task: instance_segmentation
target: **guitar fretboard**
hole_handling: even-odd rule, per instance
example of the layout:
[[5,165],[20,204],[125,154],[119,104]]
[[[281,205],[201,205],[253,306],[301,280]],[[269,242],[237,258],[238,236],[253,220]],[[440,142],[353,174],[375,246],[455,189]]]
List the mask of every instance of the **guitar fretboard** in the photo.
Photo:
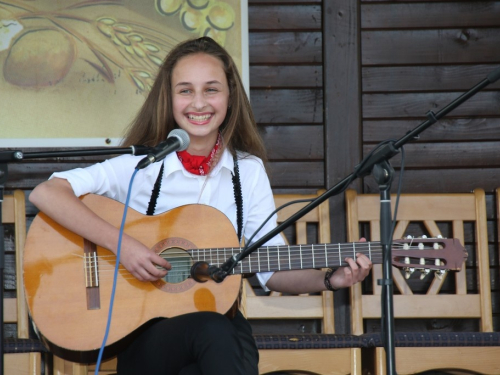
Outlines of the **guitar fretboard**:
[[[359,243],[334,244],[294,245],[269,246],[259,248],[244,259],[234,268],[232,274],[240,274],[273,271],[277,271],[331,267],[337,268],[347,265],[346,258],[349,257],[355,259],[358,253],[364,254],[374,263],[382,263],[382,248],[380,242],[357,242]],[[226,262],[230,257],[241,252],[243,248],[225,248],[221,249],[193,249],[188,251],[195,261],[202,261],[219,266]]]

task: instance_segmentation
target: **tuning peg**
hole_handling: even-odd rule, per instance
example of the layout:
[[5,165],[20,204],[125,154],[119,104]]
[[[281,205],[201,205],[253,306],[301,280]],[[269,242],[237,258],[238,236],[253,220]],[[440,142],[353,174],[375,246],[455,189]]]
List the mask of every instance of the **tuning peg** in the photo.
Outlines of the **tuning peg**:
[[429,274],[430,270],[431,269],[421,269],[420,281],[421,280],[422,280]]
[[444,274],[445,276],[446,271],[444,270],[436,270],[435,273],[435,277],[436,277],[440,280],[442,280],[443,276]]
[[407,267],[403,270],[405,270],[405,279],[409,279],[414,272],[415,270],[415,268],[411,267]]
[[[421,273],[420,276],[420,280],[422,280],[426,277],[430,270],[426,268],[422,268],[421,270],[420,268]],[[420,265],[425,266],[425,258],[420,258]]]
[[[440,270],[436,270],[435,275],[437,277],[441,280],[444,275],[446,274],[447,270],[439,269]],[[439,266],[443,265],[443,263],[438,259],[436,259],[435,262],[436,265]]]

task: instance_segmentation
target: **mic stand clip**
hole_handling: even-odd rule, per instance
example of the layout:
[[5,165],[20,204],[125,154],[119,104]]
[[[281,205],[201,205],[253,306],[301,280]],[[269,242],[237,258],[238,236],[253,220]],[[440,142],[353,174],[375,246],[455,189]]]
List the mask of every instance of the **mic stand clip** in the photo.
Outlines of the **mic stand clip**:
[[191,268],[191,276],[194,280],[198,282],[203,283],[209,280],[212,280],[218,283],[222,282],[232,271],[237,265],[241,258],[242,253],[238,253],[229,258],[221,267],[216,267],[218,266],[208,264],[207,262],[201,261],[195,262]]

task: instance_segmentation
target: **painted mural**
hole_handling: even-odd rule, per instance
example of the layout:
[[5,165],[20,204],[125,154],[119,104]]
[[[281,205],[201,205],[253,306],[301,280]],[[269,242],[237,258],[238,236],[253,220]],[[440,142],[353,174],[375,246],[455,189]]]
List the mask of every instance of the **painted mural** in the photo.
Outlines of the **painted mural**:
[[0,147],[10,146],[109,145],[117,144],[150,89],[158,68],[171,48],[182,40],[207,35],[215,39],[231,53],[241,70],[242,60],[241,0],[89,0],[83,1],[61,0],[8,0],[0,3]]

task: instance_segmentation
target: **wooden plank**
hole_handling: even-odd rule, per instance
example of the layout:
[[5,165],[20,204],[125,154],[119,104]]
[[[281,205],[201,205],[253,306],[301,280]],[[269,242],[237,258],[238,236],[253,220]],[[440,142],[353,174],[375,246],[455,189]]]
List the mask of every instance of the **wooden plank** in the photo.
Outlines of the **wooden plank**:
[[26,353],[9,353],[5,355],[4,369],[6,374],[13,375],[30,375],[36,373],[41,370],[41,354],[39,353],[34,354]]
[[[15,298],[4,298],[3,302],[4,314],[3,318],[5,323],[17,323],[17,299]],[[16,335],[17,337],[17,332]]]
[[299,318],[312,319],[316,318],[319,319],[323,317],[323,306],[322,297],[318,295],[319,296],[309,296],[305,297],[301,296],[282,296],[272,297],[274,296],[263,297],[247,296],[247,313],[248,319],[263,319],[261,318],[272,319],[270,315],[274,316],[278,319],[284,319],[284,311],[287,319],[294,319]]
[[[283,370],[278,365],[279,363],[283,364],[292,363],[299,369],[313,367],[316,373],[327,375],[333,375],[350,374],[353,368],[361,368],[361,359],[358,351],[354,351],[348,348],[341,348],[329,349],[317,348],[313,350],[297,350],[293,349],[279,350],[274,349],[266,350],[261,350],[259,353],[260,358],[259,369],[259,373],[264,374],[272,373],[281,374],[285,374],[279,370]],[[305,372],[288,372],[287,370],[286,374],[299,374]]]
[[267,4],[258,4],[249,6],[248,11],[249,25],[251,25],[250,31],[265,30],[317,30],[321,30],[321,8],[320,4],[301,5],[301,4],[276,5],[270,2]]
[[315,88],[323,86],[323,69],[321,65],[299,66],[293,66],[279,65],[275,66],[259,65],[250,66],[250,85],[252,89],[261,88],[271,88],[275,89],[284,88]]
[[[418,348],[418,355],[415,355],[415,348],[403,347],[405,348],[397,348],[397,352],[402,354],[395,356],[396,362],[396,371],[402,374],[401,368],[405,369],[407,374],[412,374],[424,372],[432,365],[437,366],[433,368],[441,368],[438,366],[443,366],[443,358],[453,359],[453,367],[464,373],[496,373],[500,373],[500,365],[498,361],[498,347],[439,347],[439,355],[436,355],[436,348],[428,348],[422,347]],[[422,360],[424,357],[429,360]],[[405,358],[404,362],[400,359]]]
[[261,127],[263,137],[268,153],[268,159],[273,160],[323,160],[324,154],[323,125],[305,125],[289,126],[265,126]]
[[[379,67],[364,67],[362,70],[362,86],[363,92],[388,92],[443,91],[466,91],[485,79],[491,73],[500,67],[500,64],[483,64],[479,65],[456,65],[434,66],[401,66]],[[496,89],[500,89],[500,81],[486,87],[487,90]]]
[[321,32],[312,32],[278,32],[274,33],[262,32],[254,32],[249,34],[249,58],[250,64],[256,64],[260,63],[267,64],[273,63],[278,64],[295,64],[299,63],[306,64],[314,64],[322,62],[322,36]]
[[[417,117],[422,118],[430,110],[437,113],[460,97],[463,93],[448,93],[444,92],[440,93],[382,94],[367,94],[363,95],[363,116],[365,119],[384,118],[400,118]],[[454,116],[465,116],[469,117],[474,116],[482,117],[489,116],[498,116],[500,104],[500,92],[481,91],[463,103],[448,114],[447,117]]]
[[420,30],[374,31],[366,31],[361,33],[362,43],[362,65],[393,65],[397,64],[406,65],[429,64],[483,63],[487,61],[500,61],[500,49],[496,48],[500,37],[500,28],[477,28],[473,29],[454,29]]
[[[361,136],[360,132],[361,118],[360,105],[361,101],[359,89],[360,82],[359,71],[360,62],[359,49],[359,20],[360,16],[357,1],[345,0],[323,1],[324,35],[324,62],[325,140],[326,144],[325,155],[326,188],[330,189],[345,177],[352,172],[361,152],[359,140]],[[331,213],[335,213],[331,218],[331,236],[337,241],[346,241],[346,221],[345,204],[343,195],[333,196],[329,201]],[[348,289],[334,293],[335,333],[347,333],[349,325],[349,300]],[[353,183],[352,187],[360,189],[361,184],[359,180]]]
[[73,162],[65,163],[58,163],[48,162],[46,163],[21,163],[11,164],[9,167],[9,179],[6,184],[6,187],[11,190],[16,189],[30,189],[49,178],[52,173],[58,171],[62,171],[79,167],[83,167],[94,163],[87,163],[83,162],[77,163]]
[[[485,189],[485,191],[493,191],[500,185],[498,178],[500,172],[500,168],[478,168],[446,169],[405,170],[402,185],[402,191],[406,193],[434,193],[438,192],[455,193],[469,192],[474,189],[479,187]],[[363,179],[365,193],[379,193],[379,187],[371,176]],[[394,181],[391,188],[391,193],[396,194],[399,179],[399,171],[396,171]]]
[[310,187],[319,188],[324,188],[324,163],[319,161],[315,162],[269,162],[269,172],[271,183],[274,188],[306,188]]
[[[117,358],[113,358],[102,362],[101,365],[99,369],[99,375],[104,374],[116,374]],[[89,375],[91,375],[95,373],[95,368],[96,368],[95,364],[93,364],[89,366]]]
[[[434,141],[496,141],[500,140],[500,118],[451,118],[445,117],[420,133],[420,137],[419,142]],[[421,124],[421,123],[427,119],[423,118],[418,120],[367,120],[363,122],[363,142],[380,142],[387,139],[398,139]]]
[[[410,168],[424,168],[428,169],[435,168],[482,168],[495,167],[500,165],[500,154],[498,151],[500,148],[500,141],[492,142],[459,142],[437,143],[424,143],[418,142],[404,145],[406,155],[405,160],[405,167]],[[394,157],[391,161],[392,165],[397,168],[401,166],[401,157]],[[373,145],[367,145],[362,148],[365,156],[374,148]]]
[[361,7],[361,27],[372,29],[393,29],[424,28],[477,27],[498,26],[500,18],[500,3],[493,1],[463,1],[441,2],[409,3],[398,3],[368,4],[364,3]]
[[260,124],[274,124],[278,123],[297,124],[319,124],[323,122],[323,92],[321,89],[283,90],[270,90],[252,89],[250,95],[256,121]]
[[[449,311],[450,315],[453,313],[453,317],[470,318],[474,317],[479,318],[480,314],[479,295],[449,295],[445,296],[435,295],[394,295],[394,311],[395,317],[400,316],[407,318],[433,318],[437,316],[442,316],[442,311]],[[368,319],[373,318],[380,318],[381,314],[380,301],[380,295],[363,295],[363,317]],[[444,300],[446,296],[446,303],[440,302]]]
[[[354,169],[357,157],[360,153],[358,141],[359,137],[360,113],[359,102],[358,77],[359,57],[357,52],[358,46],[358,10],[355,2],[349,1],[324,2],[323,13],[325,17],[325,66],[329,67],[325,71],[325,132],[326,142],[325,157],[327,181],[327,188],[331,188]],[[345,223],[344,202],[339,198],[334,198],[329,211],[337,213],[332,229],[332,236],[340,241],[345,238]]]

